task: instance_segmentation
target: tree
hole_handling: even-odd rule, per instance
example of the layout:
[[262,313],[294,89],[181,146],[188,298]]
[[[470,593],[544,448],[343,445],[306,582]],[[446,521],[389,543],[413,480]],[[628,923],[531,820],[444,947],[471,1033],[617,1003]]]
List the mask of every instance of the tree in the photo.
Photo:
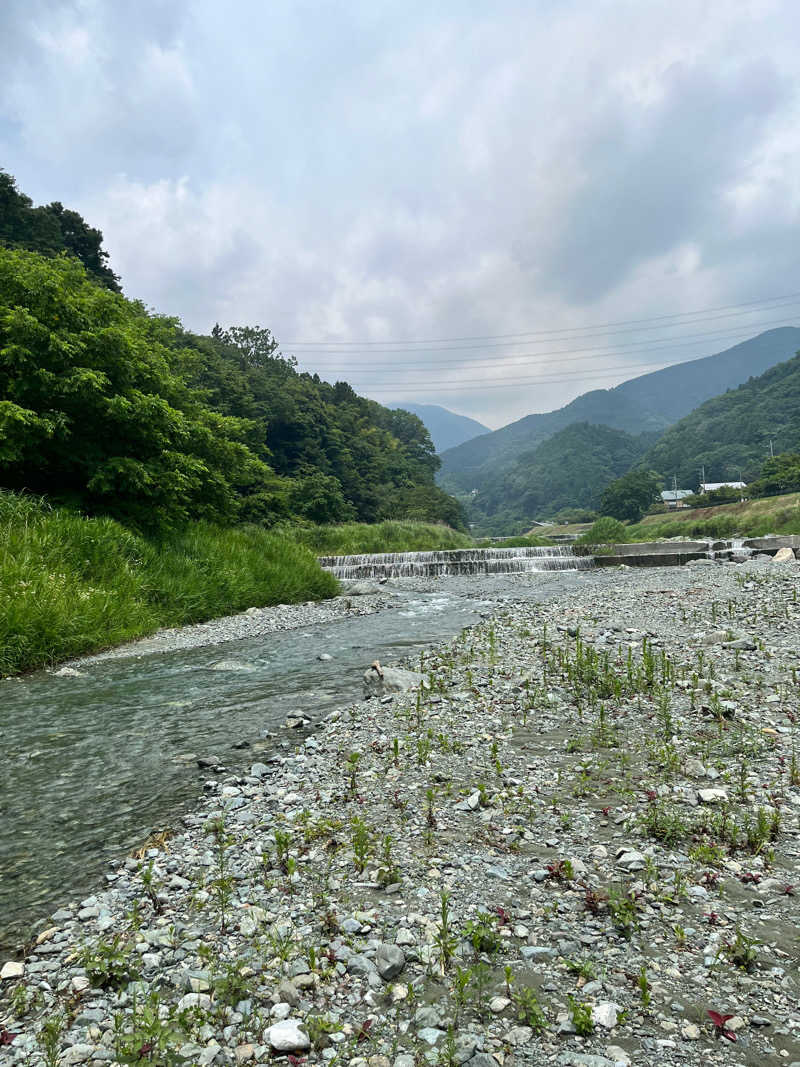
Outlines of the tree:
[[658,500],[662,480],[660,476],[653,471],[632,471],[615,480],[608,485],[602,495],[600,506],[601,515],[608,516],[624,521],[638,522],[650,506]]
[[0,244],[23,248],[48,256],[66,253],[79,259],[95,281],[114,292],[120,292],[119,279],[108,265],[108,254],[102,247],[103,236],[100,230],[90,227],[79,213],[65,208],[58,200],[46,206],[34,207],[32,200],[18,190],[12,176],[0,170]]
[[748,496],[767,496],[800,491],[800,454],[793,452],[785,452],[773,457],[768,458],[762,466],[759,478],[748,487]]
[[240,496],[272,478],[269,468],[255,457],[245,444],[251,424],[209,409],[177,372],[174,354],[163,340],[176,335],[175,323],[149,315],[143,307],[94,284],[78,261],[66,258],[47,259],[34,253],[0,247],[0,485],[45,493],[94,513],[105,513],[142,528],[172,527],[195,517],[230,523],[238,516]]

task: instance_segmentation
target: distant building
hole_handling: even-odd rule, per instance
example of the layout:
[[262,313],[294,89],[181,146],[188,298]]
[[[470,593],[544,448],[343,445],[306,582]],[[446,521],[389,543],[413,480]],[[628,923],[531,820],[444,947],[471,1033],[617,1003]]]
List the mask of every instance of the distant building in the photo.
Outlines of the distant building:
[[739,490],[743,490],[747,487],[747,483],[740,481],[728,481],[716,483],[700,482],[699,493],[705,493],[710,492],[724,488],[731,488]]
[[688,506],[683,502],[685,498],[693,495],[692,490],[672,489],[673,490],[662,491],[660,495],[663,504],[672,509],[685,508]]

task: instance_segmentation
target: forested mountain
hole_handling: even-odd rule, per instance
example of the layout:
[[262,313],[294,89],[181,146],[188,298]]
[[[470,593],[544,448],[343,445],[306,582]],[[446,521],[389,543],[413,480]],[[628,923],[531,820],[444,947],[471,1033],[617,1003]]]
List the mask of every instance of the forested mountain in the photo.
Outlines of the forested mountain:
[[490,433],[488,428],[472,418],[458,414],[438,405],[420,404],[409,402],[387,405],[393,409],[402,409],[417,415],[423,422],[431,435],[437,454],[450,449],[478,435]]
[[150,314],[140,302],[124,299],[102,249],[102,235],[59,204],[35,209],[7,175],[0,178],[0,487],[38,493],[91,514],[108,514],[142,530],[174,527],[201,517],[221,523],[248,521],[272,525],[285,519],[324,522],[412,518],[464,527],[461,506],[433,482],[439,461],[424,423],[406,410],[393,411],[357,395],[345,381],[332,385],[297,371],[294,359],[283,358],[269,330],[245,327],[214,331],[208,338],[186,332],[175,319]]
[[497,485],[486,490],[482,498],[480,529],[496,533],[519,525],[529,525],[530,520],[551,517],[563,508],[596,508],[607,484],[627,471],[638,462],[655,437],[651,434],[633,436],[619,430],[584,422],[570,425],[544,441],[536,448],[521,455]]
[[108,265],[108,254],[102,247],[102,232],[89,226],[77,212],[65,208],[57,201],[45,206],[34,207],[31,199],[17,189],[14,178],[0,169],[0,244],[10,247],[20,247],[48,256],[65,252],[79,259],[94,280],[115,292],[120,292],[119,280]]
[[770,439],[775,454],[800,451],[800,356],[795,356],[738,387],[706,402],[667,430],[643,457],[642,466],[654,469],[670,480],[674,474],[680,486],[693,487],[700,481],[699,469],[704,466],[706,481],[738,480],[740,470],[745,482],[756,478],[766,457],[770,455]]
[[480,508],[482,495],[491,490],[511,468],[522,451],[528,451],[566,426],[576,422],[601,424],[633,434],[663,430],[709,398],[736,386],[793,355],[800,346],[800,328],[784,327],[768,331],[715,355],[679,364],[632,379],[610,390],[595,390],[582,395],[563,408],[553,412],[530,415],[498,430],[467,442],[443,454],[439,483],[449,491],[464,495],[476,490],[475,506]]

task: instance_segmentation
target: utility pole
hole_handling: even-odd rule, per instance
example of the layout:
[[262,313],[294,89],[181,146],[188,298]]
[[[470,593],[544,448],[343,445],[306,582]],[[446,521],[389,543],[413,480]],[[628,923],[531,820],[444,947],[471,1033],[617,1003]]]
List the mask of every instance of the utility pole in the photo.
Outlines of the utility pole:
[[698,472],[701,473],[701,491],[704,491],[705,479],[705,471],[704,465],[698,469]]
[[770,438],[769,442],[770,448],[770,458],[774,458],[773,440]]

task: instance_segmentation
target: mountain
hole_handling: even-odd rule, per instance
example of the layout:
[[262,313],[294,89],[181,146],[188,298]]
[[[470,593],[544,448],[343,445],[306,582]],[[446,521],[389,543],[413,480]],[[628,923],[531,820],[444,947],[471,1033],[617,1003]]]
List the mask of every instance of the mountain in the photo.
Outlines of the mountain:
[[551,517],[563,508],[596,508],[606,485],[635,466],[653,442],[654,434],[645,434],[635,437],[620,430],[584,422],[570,425],[550,437],[532,450],[522,454],[499,482],[483,494],[482,509],[489,519],[480,525],[488,532],[528,524],[531,519]]
[[406,410],[420,418],[428,430],[438,453],[455,447],[479,435],[491,433],[489,429],[474,419],[454,413],[441,406],[403,402],[387,405],[389,408]]
[[770,439],[775,454],[800,451],[800,356],[795,356],[732,390],[705,402],[666,431],[644,455],[641,465],[657,471],[670,480],[674,474],[680,486],[693,487],[700,481],[699,469],[705,466],[706,481],[738,480],[740,472],[746,482],[758,475],[762,463],[770,455]]
[[493,488],[510,470],[522,451],[528,451],[563,428],[575,422],[601,424],[631,434],[664,430],[710,398],[738,386],[752,375],[760,375],[773,366],[791,357],[800,346],[800,327],[783,327],[767,331],[715,355],[674,365],[630,380],[612,389],[587,392],[557,411],[527,416],[498,430],[466,442],[443,453],[438,481],[446,490],[463,495],[477,490],[473,506],[480,510],[482,495]]

